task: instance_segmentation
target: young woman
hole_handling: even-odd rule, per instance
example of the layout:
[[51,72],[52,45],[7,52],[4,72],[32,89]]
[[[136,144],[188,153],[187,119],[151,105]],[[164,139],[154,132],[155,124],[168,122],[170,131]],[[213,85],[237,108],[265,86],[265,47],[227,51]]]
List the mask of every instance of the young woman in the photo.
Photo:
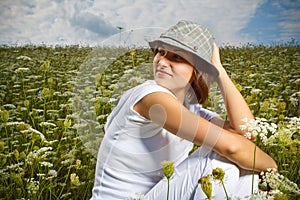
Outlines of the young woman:
[[[180,21],[160,36],[160,39],[148,42],[155,55],[153,62],[154,80],[150,80],[125,92],[117,105],[108,118],[105,128],[105,136],[101,144],[98,156],[92,199],[126,199],[130,197],[134,197],[137,192],[144,194],[146,199],[166,199],[167,185],[162,173],[161,162],[165,160],[174,161],[175,171],[171,179],[169,199],[205,199],[206,197],[198,185],[198,181],[201,177],[211,173],[213,168],[220,167],[225,171],[225,185],[229,196],[242,198],[251,194],[252,177],[248,170],[253,169],[254,143],[244,137],[245,131],[241,131],[240,127],[243,123],[242,118],[253,119],[252,113],[241,95],[227,74],[220,61],[219,50],[208,30],[197,24],[189,21]],[[208,94],[207,79],[217,81],[225,103],[229,120],[225,121],[215,113],[205,109],[200,105],[206,101]],[[277,168],[276,164],[273,159],[257,147],[255,167],[255,171],[263,171],[269,168]],[[220,185],[213,184],[213,198],[218,199],[224,199],[225,195],[224,191]],[[195,143],[200,146],[193,154],[188,155]]]

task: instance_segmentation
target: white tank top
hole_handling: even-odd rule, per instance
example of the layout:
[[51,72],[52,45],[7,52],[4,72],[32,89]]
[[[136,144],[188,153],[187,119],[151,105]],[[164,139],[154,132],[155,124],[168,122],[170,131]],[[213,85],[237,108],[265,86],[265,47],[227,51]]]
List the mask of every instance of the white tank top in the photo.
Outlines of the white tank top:
[[[167,89],[157,85],[155,81],[148,81],[136,87],[129,90],[123,94],[118,104],[109,116],[105,128],[105,134],[100,147],[97,160],[95,179],[92,199],[125,199],[129,197],[134,197],[137,192],[145,194],[159,181],[161,180],[163,176],[160,163],[165,160],[173,161],[176,166],[186,158],[193,147],[193,143],[182,139],[164,129],[160,126],[145,118],[133,110],[133,106],[146,95],[155,92],[165,92],[175,96]],[[209,120],[217,114],[202,108],[201,105],[188,105],[191,111]]]

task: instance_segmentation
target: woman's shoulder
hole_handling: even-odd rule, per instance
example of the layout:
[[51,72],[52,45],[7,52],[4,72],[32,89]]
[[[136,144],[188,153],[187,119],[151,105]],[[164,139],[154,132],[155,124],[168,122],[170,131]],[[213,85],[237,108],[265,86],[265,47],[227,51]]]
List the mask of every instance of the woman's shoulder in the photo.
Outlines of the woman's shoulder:
[[159,85],[153,80],[148,80],[143,83],[132,88],[124,92],[120,99],[119,104],[124,104],[125,102],[131,104],[135,104],[146,96],[152,93],[158,92],[162,92],[172,94],[170,95],[174,96],[169,90]]
[[140,96],[140,95],[144,96],[151,93],[156,92],[163,92],[168,93],[173,95],[172,92],[165,88],[159,85],[153,80],[150,80],[146,81],[140,85],[132,89],[132,92],[137,95]]

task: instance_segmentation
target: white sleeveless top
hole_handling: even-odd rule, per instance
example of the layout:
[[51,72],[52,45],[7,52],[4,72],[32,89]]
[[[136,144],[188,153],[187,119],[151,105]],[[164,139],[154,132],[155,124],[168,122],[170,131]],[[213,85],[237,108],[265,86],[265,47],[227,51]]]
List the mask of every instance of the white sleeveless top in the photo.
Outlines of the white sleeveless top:
[[[133,106],[146,95],[155,92],[165,92],[175,96],[167,89],[157,85],[155,81],[146,81],[146,82],[125,92],[122,96],[118,104],[109,116],[105,128],[105,134],[100,147],[97,160],[95,180],[92,199],[124,199],[135,196],[135,193],[139,192],[145,194],[159,181],[161,180],[163,176],[160,163],[165,160],[173,161],[176,166],[186,158],[193,147],[193,143],[182,139],[164,129],[160,126],[142,116],[133,110]],[[217,115],[217,114],[202,108],[198,103],[197,105],[188,105],[189,109],[193,112],[209,120]]]

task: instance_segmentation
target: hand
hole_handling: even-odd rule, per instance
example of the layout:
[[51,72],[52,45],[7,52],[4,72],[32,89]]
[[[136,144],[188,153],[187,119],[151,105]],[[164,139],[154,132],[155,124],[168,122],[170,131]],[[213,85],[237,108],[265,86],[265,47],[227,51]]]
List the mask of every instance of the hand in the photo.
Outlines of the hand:
[[221,63],[219,49],[217,45],[216,44],[215,42],[214,44],[212,58],[212,64],[217,68],[220,73],[224,70],[225,72],[225,70],[222,65]]

